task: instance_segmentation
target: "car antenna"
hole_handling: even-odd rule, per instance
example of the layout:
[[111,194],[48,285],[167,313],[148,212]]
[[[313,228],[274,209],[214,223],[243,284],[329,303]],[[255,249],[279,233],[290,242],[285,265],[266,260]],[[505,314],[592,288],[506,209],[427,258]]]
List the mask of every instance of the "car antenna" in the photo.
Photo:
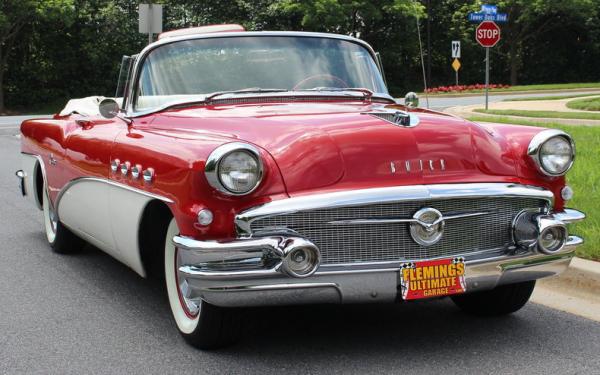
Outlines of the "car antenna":
[[[417,31],[419,43],[420,55],[421,64],[423,76],[424,92],[426,100],[427,109],[429,109],[429,105],[428,90],[425,69],[424,57],[421,37],[420,30],[420,25],[418,13],[415,12],[416,22],[417,26]],[[416,2],[413,0],[413,4],[415,5],[415,10],[416,12]]]

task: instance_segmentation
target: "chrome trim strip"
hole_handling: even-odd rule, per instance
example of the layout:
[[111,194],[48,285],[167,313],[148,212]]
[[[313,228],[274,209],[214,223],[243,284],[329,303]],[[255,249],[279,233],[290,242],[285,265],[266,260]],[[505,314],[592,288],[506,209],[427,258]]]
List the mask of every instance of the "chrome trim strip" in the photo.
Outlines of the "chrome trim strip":
[[471,184],[450,184],[402,186],[344,191],[301,196],[273,201],[237,214],[235,221],[239,234],[246,236],[251,236],[251,225],[253,221],[266,217],[324,208],[345,207],[408,201],[462,198],[501,197],[529,197],[543,199],[552,204],[554,196],[551,192],[542,188],[526,185],[502,183],[475,183]]
[[[236,251],[246,251],[255,252],[263,248],[269,250],[274,251],[278,250],[283,239],[283,237],[268,237],[227,242],[207,241],[200,241],[189,237],[179,236],[175,236],[172,240],[173,244],[180,249],[203,252]],[[284,255],[281,251],[279,255]]]
[[[133,74],[127,89],[127,93],[125,101],[126,105],[125,110],[127,117],[131,118],[143,116],[160,111],[160,108],[155,108],[143,111],[135,112],[133,106],[133,97],[139,78],[141,68],[146,57],[151,51],[161,46],[182,41],[189,40],[216,38],[246,37],[265,36],[278,36],[301,37],[323,38],[344,40],[358,44],[365,48],[369,53],[377,66],[377,57],[375,52],[369,44],[362,40],[344,35],[324,33],[306,32],[265,31],[244,31],[242,32],[228,32],[186,35],[182,36],[162,39],[148,45],[140,52],[135,60],[134,65],[132,70]],[[374,97],[378,96],[394,102],[397,102],[387,93],[375,93]]]
[[79,177],[81,178],[76,178],[68,182],[63,186],[59,192],[54,205],[56,214],[58,215],[58,208],[61,200],[64,195],[69,188],[77,183],[89,181],[103,183],[126,190],[130,191],[134,193],[140,194],[153,199],[157,199],[169,204],[175,203],[174,201],[168,198],[152,193],[142,190],[111,180],[94,177]]
[[[572,167],[575,159],[576,153],[575,143],[571,136],[562,130],[552,129],[547,129],[536,134],[532,139],[529,144],[527,152],[528,154],[534,162],[539,171],[543,174],[551,177],[562,176],[568,172]],[[544,143],[556,136],[564,137],[570,143],[572,151],[570,163],[564,172],[556,174],[548,172],[543,167],[539,155],[540,150]]]
[[567,224],[575,223],[584,220],[586,217],[585,213],[572,209],[566,208],[562,211],[553,213],[553,216],[557,219]]
[[283,276],[279,270],[275,268],[251,270],[233,271],[206,271],[194,266],[187,265],[179,267],[179,269],[177,269],[187,277],[196,278],[206,280],[233,280],[238,279],[261,278],[268,277]]
[[216,287],[202,288],[201,290],[205,291],[216,292],[225,292],[234,291],[238,292],[249,291],[277,290],[295,289],[302,288],[304,289],[315,288],[333,287],[339,291],[339,285],[335,283],[293,283],[291,284],[277,284],[255,285],[244,286],[222,287]]
[[333,225],[348,225],[371,224],[378,224],[401,223],[418,223],[426,227],[430,227],[438,224],[441,222],[448,220],[463,218],[481,216],[486,215],[491,213],[489,212],[475,212],[473,213],[468,213],[445,216],[443,216],[431,223],[426,223],[414,218],[403,218],[361,219],[356,219],[333,221],[328,222],[328,224]]

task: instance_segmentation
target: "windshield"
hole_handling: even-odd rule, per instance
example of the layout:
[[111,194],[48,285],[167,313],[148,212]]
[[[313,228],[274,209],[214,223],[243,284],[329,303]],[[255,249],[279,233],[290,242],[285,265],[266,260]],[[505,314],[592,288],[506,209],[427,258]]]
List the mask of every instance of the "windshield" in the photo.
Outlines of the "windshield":
[[200,100],[206,94],[223,91],[231,91],[247,89],[276,89],[296,91],[320,88],[326,89],[365,88],[377,93],[388,94],[376,64],[368,50],[359,44],[344,40],[328,38],[285,36],[248,36],[211,38],[181,41],[161,46],[150,52],[143,64],[134,101],[136,111],[146,110],[177,101],[188,100]]

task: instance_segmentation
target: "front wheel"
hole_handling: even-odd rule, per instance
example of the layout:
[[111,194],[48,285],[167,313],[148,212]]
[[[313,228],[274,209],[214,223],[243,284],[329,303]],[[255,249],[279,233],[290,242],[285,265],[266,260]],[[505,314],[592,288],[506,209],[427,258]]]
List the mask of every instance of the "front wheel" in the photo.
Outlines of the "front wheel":
[[49,198],[48,188],[46,183],[44,183],[42,198],[42,204],[44,220],[44,226],[47,240],[53,251],[57,253],[66,254],[77,252],[85,245],[85,241],[76,236],[59,221]]
[[189,288],[185,279],[179,277],[181,260],[178,250],[171,241],[173,237],[180,233],[176,222],[173,218],[170,223],[166,234],[164,256],[166,286],[170,307],[179,332],[189,344],[200,349],[213,349],[229,345],[235,342],[239,336],[240,328],[240,318],[235,310],[212,305],[202,300],[197,301],[187,298]]
[[454,303],[462,310],[473,315],[484,316],[496,316],[509,314],[517,311],[523,307],[528,301],[535,287],[535,280],[499,286],[491,290],[453,296],[451,297]]

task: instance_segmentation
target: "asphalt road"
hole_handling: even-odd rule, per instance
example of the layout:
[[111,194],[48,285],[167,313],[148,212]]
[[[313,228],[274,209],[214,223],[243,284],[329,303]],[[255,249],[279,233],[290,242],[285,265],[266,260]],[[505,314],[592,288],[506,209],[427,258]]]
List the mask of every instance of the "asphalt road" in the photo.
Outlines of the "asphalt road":
[[110,257],[88,245],[81,254],[65,256],[52,253],[47,245],[42,228],[42,214],[20,196],[14,171],[19,168],[19,139],[9,133],[9,124],[2,126],[7,134],[0,134],[0,373],[79,374],[85,373],[126,374],[147,373],[262,373],[382,373],[539,374],[600,374],[600,323],[531,303],[513,316],[487,319],[475,318],[463,314],[448,300],[391,305],[321,306],[249,309],[244,311],[246,323],[241,342],[230,348],[212,352],[202,352],[187,346],[177,333],[166,299],[160,286],[142,279]]

